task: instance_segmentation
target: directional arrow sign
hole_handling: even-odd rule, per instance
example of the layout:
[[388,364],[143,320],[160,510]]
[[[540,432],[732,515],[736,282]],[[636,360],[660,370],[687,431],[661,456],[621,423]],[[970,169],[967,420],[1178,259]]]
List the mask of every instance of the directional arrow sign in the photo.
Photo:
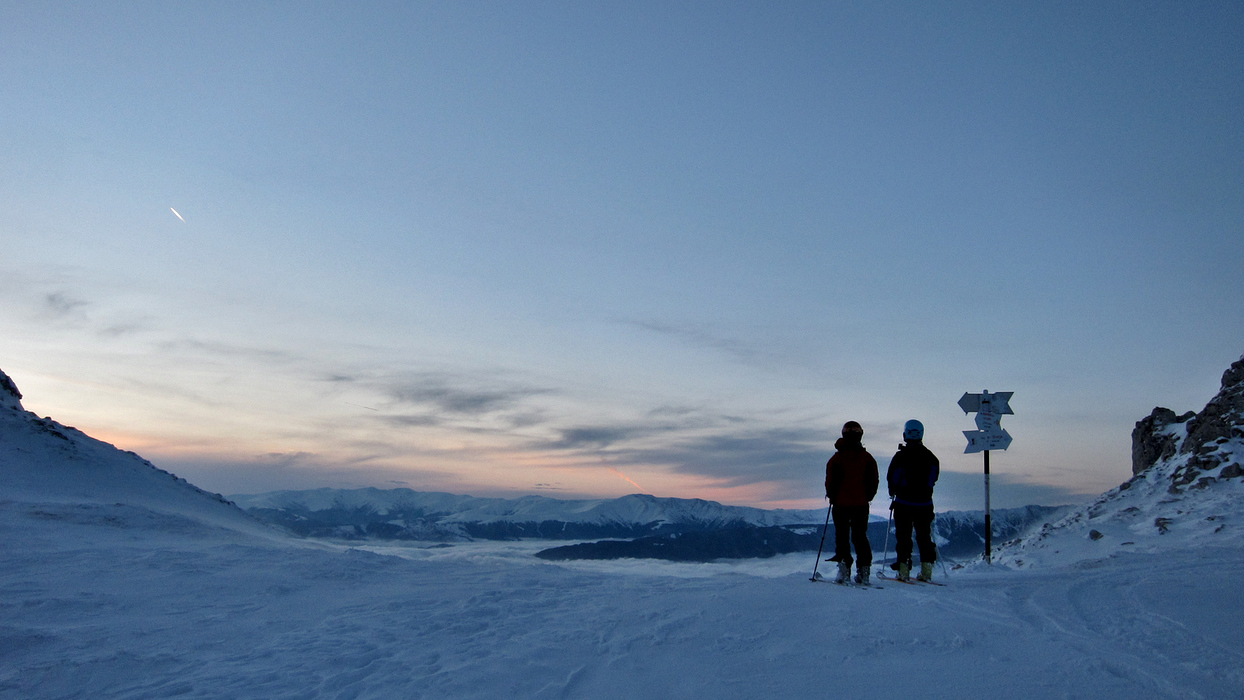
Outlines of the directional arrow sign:
[[957,403],[965,414],[982,411],[982,403],[986,408],[986,412],[1002,415],[1013,415],[1014,413],[1009,406],[1009,401],[1014,392],[1004,392],[990,393],[986,391],[980,394],[965,393]]
[[990,433],[994,433],[1000,430],[998,414],[983,411],[977,413],[975,420],[977,427],[981,432]]
[[1000,429],[995,432],[977,431],[962,431],[969,442],[964,454],[975,453],[990,450],[1007,450],[1013,439],[1005,429]]
[[999,424],[1002,415],[1014,414],[1008,403],[1014,392],[1000,392],[992,393],[985,391],[978,394],[965,393],[957,403],[965,413],[977,412],[975,419],[978,431],[963,431],[969,442],[964,453],[971,453],[1001,449],[1005,451],[1011,442],[1011,437]]

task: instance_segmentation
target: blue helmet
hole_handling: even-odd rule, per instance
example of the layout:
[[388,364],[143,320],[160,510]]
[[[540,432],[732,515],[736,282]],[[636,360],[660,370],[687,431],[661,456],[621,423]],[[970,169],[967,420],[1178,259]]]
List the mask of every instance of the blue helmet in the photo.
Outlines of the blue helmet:
[[920,421],[912,419],[906,422],[904,429],[903,436],[905,440],[923,440],[924,426]]

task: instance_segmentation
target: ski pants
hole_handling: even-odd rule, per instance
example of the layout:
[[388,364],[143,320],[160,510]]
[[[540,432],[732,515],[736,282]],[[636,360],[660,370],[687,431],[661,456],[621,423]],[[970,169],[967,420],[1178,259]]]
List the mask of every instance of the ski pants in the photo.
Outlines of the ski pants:
[[853,561],[851,554],[851,546],[853,543],[858,560],[858,568],[865,569],[871,565],[872,553],[867,534],[869,515],[868,505],[858,506],[833,505],[832,510],[832,518],[835,529],[836,551],[833,561],[845,563],[849,566]]
[[934,505],[918,506],[896,503],[893,506],[897,562],[912,564],[912,532],[914,527],[916,540],[919,547],[920,561],[931,563],[936,561],[936,549],[931,537],[931,525],[934,518]]

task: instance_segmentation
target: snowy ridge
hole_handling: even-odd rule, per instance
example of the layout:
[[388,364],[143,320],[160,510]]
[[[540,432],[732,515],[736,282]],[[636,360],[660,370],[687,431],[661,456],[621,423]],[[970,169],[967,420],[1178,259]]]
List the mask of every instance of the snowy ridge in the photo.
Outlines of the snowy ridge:
[[[554,548],[541,553],[546,558],[571,559],[653,558],[680,561],[712,561],[724,558],[771,557],[783,553],[818,549],[825,510],[770,510],[722,505],[711,501],[632,495],[610,500],[564,500],[535,496],[514,499],[484,498],[398,489],[324,489],[231,496],[238,504],[259,519],[307,537],[357,541],[413,540],[451,542],[479,540],[608,540]],[[933,533],[941,554],[951,561],[979,556],[984,550],[984,515],[982,511],[952,511],[936,514]],[[1029,506],[993,511],[994,541],[1018,537],[1064,512],[1066,507]],[[873,515],[868,537],[879,553],[886,546],[886,519]]]
[[245,510],[293,508],[311,511],[366,507],[383,514],[418,510],[445,523],[468,522],[534,522],[551,521],[600,524],[679,524],[693,522],[708,525],[721,525],[739,522],[759,526],[804,524],[824,518],[824,510],[769,510],[740,506],[729,506],[701,499],[660,498],[651,495],[635,494],[613,499],[566,500],[537,496],[527,496],[514,499],[476,497],[405,489],[337,489],[323,489],[230,495],[231,499]]
[[539,538],[546,539],[572,539],[639,536],[660,532],[700,531],[733,527],[773,527],[823,522],[824,510],[771,510],[727,505],[699,499],[660,498],[649,495],[634,494],[615,499],[563,500],[533,495],[515,499],[486,498],[398,489],[321,489],[232,496],[233,501],[259,519],[284,527],[302,535],[319,537],[438,540]]
[[[933,523],[932,534],[940,556],[953,559],[964,559],[981,555],[984,550],[984,510],[968,511],[948,511],[937,513]],[[1062,517],[1072,506],[1049,506],[1030,505],[1015,508],[995,509],[991,510],[991,522],[993,542],[1019,538],[1029,533],[1039,526]]]
[[999,548],[995,562],[1016,567],[1063,564],[1107,558],[1127,552],[1159,553],[1210,546],[1244,547],[1244,516],[1240,513],[1244,500],[1244,422],[1244,357],[1224,373],[1221,390],[1199,414],[1176,417],[1173,411],[1158,407],[1151,416],[1139,422],[1133,436],[1136,474],[1126,482],[1027,537]]
[[218,494],[210,494],[167,472],[136,455],[90,437],[76,429],[24,410],[16,386],[6,374],[0,373],[0,500],[37,506],[47,518],[93,518],[116,522],[160,516],[154,520],[166,523],[169,516],[206,525],[271,536],[271,529],[253,519]]

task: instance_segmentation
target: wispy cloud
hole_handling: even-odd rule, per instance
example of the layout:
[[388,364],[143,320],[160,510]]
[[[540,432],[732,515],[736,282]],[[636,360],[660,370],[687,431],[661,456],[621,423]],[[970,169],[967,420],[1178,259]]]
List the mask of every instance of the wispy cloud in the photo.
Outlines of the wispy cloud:
[[635,320],[621,321],[628,325],[650,332],[674,338],[689,345],[716,350],[746,361],[754,361],[762,355],[761,351],[752,344],[716,333],[701,325],[693,324],[676,324],[657,321]]
[[213,341],[206,341],[190,338],[159,342],[158,347],[166,352],[177,353],[188,352],[234,359],[242,359],[267,363],[287,364],[305,361],[303,357],[296,353],[284,350],[257,347]]
[[553,393],[551,389],[510,385],[487,385],[479,379],[468,379],[440,373],[429,373],[404,378],[388,385],[387,392],[397,403],[428,407],[444,413],[472,416],[478,416],[512,409],[525,399],[539,395]]
[[621,445],[626,449],[625,445],[657,436],[669,436],[664,439],[675,439],[679,435],[686,435],[713,429],[731,421],[727,418],[707,413],[695,408],[680,408],[661,407],[649,411],[639,419],[590,425],[574,425],[557,429],[560,438],[535,445],[536,449],[597,451]]
[[674,472],[708,477],[721,480],[731,487],[774,481],[805,481],[823,467],[825,461],[832,452],[826,434],[820,431],[787,429],[763,429],[739,432],[719,433],[676,442],[664,447],[628,451],[618,456],[629,461],[669,465]]
[[380,417],[380,419],[395,426],[402,427],[426,427],[438,425],[441,421],[434,416],[424,415],[386,415]]
[[182,477],[203,488],[228,494],[255,493],[268,491],[327,487],[338,488],[355,488],[386,483],[396,485],[456,492],[467,492],[458,474],[448,471],[377,465],[363,466],[353,462],[345,463],[338,460],[303,452],[262,454],[249,457],[205,454],[191,457],[160,454],[158,450],[149,450],[147,456],[158,466]]
[[83,307],[87,306],[88,302],[71,297],[67,292],[55,292],[45,295],[44,300],[44,310],[54,316],[66,316],[72,314]]
[[123,323],[121,324],[114,324],[106,327],[99,330],[99,334],[104,337],[115,338],[137,334],[148,329],[145,325],[137,323]]
[[[649,420],[576,426],[559,429],[559,439],[534,444],[530,448],[574,452],[608,459],[611,465],[648,467],[685,475],[707,478],[726,488],[765,484],[783,498],[806,498],[816,493],[825,462],[832,453],[833,436],[827,431],[800,428],[788,429],[766,428],[753,419],[708,415],[695,411],[659,411],[649,412]],[[599,466],[588,459],[583,467]]]
[[654,429],[634,426],[591,426],[560,429],[561,439],[544,443],[538,446],[543,449],[560,450],[581,450],[586,449],[597,450],[605,448],[618,443],[652,433]]

